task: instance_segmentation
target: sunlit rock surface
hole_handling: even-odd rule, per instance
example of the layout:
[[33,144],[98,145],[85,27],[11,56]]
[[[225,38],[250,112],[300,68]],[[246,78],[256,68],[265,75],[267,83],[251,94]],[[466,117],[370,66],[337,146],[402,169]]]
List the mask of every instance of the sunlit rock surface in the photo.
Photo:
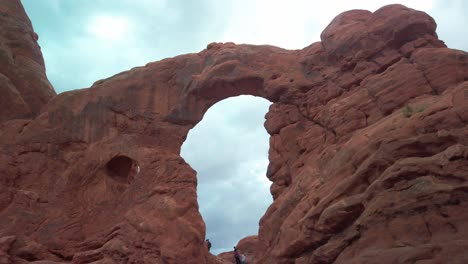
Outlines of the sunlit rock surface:
[[[398,5],[386,6],[374,12],[355,10],[339,14],[321,34],[322,40],[301,50],[289,51],[277,47],[212,43],[200,53],[184,55],[148,64],[97,82],[91,88],[67,92],[56,96],[45,77],[43,62],[28,20],[18,0],[0,0],[1,24],[1,76],[2,104],[0,139],[0,263],[25,263],[39,261],[51,263],[228,263],[233,260],[227,252],[222,259],[209,255],[204,244],[205,226],[198,209],[196,193],[197,175],[178,154],[189,130],[198,122],[209,107],[222,99],[243,94],[261,96],[273,102],[264,125],[271,136],[267,176],[272,182],[271,191],[274,201],[260,221],[259,236],[244,238],[238,245],[252,263],[434,263],[468,263],[468,211],[468,55],[463,51],[448,49],[435,33],[436,24],[427,14]],[[24,57],[11,68],[9,62]],[[21,71],[20,83],[14,80]]]

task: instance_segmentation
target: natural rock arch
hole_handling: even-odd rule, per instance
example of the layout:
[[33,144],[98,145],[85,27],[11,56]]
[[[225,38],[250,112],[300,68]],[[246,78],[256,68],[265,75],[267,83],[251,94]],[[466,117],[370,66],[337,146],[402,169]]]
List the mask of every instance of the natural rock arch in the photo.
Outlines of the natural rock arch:
[[[466,186],[468,105],[466,101],[468,72],[467,53],[446,48],[435,33],[436,23],[426,14],[398,5],[390,5],[373,12],[354,10],[338,15],[322,33],[321,40],[301,50],[291,51],[269,46],[211,44],[201,53],[184,55],[148,64],[97,82],[91,88],[64,93],[54,97],[40,110],[31,115],[13,83],[3,86],[17,97],[21,109],[2,117],[0,144],[0,196],[0,240],[3,258],[13,262],[22,258],[85,263],[94,261],[188,263],[215,263],[203,245],[204,224],[198,211],[195,189],[195,173],[179,156],[180,148],[190,128],[200,121],[207,108],[221,99],[242,94],[262,96],[273,102],[265,126],[271,135],[268,176],[273,182],[271,190],[275,200],[261,220],[259,236],[244,240],[238,245],[241,251],[250,252],[250,260],[260,263],[361,263],[373,258],[390,262],[426,259],[442,262],[466,261],[467,231],[462,228],[468,220],[464,209],[468,200]],[[117,155],[131,157],[142,169],[130,185],[109,180],[105,173],[107,162]],[[18,1],[2,0],[6,20],[1,25],[21,24],[32,36],[32,29]],[[406,105],[423,110],[406,117],[400,111]],[[46,92],[48,85],[38,85],[37,94],[51,95]],[[22,50],[5,46],[13,54],[25,54]],[[18,77],[14,71],[5,73],[10,80]],[[33,45],[27,50],[38,55],[38,46]],[[39,109],[40,102],[31,102],[32,109]],[[36,115],[35,119],[13,119]],[[44,71],[38,67],[39,81]]]

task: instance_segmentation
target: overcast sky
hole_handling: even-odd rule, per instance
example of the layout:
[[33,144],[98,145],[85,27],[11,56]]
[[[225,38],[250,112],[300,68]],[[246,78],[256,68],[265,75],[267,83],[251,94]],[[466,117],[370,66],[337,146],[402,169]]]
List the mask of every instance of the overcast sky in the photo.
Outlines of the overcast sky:
[[[329,0],[325,1],[295,0],[282,1],[270,0],[234,0],[230,1],[206,0],[22,0],[39,38],[46,64],[48,77],[58,93],[69,90],[88,87],[94,82],[128,69],[165,58],[187,53],[200,52],[209,42],[227,42],[258,44],[269,44],[289,49],[300,49],[318,40],[321,32],[332,19],[341,12],[352,9],[365,9],[373,11],[386,4],[398,2],[430,14],[438,24],[438,35],[451,48],[468,50],[468,2],[461,0],[442,0],[386,1],[382,0],[340,1]],[[243,96],[225,100],[211,107],[202,121],[190,133],[181,154],[198,173],[198,190],[200,210],[207,226],[207,237],[212,240],[214,253],[230,250],[243,237],[257,233],[259,220],[272,200],[269,191],[269,182],[265,176],[268,147],[268,136],[263,127],[264,117],[270,103],[265,99]]]

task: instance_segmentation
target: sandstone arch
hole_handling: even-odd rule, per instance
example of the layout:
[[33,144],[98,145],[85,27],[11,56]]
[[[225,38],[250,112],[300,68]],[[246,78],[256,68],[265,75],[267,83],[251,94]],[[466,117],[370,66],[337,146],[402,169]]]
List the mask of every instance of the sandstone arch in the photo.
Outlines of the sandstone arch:
[[[198,212],[195,190],[196,180],[194,172],[179,156],[179,150],[189,129],[199,121],[208,107],[222,98],[240,94],[250,94],[264,97],[275,103],[268,114],[266,127],[271,136],[270,163],[267,175],[273,182],[272,191],[275,200],[262,219],[258,238],[250,238],[239,245],[241,251],[248,243],[253,259],[259,263],[361,263],[375,258],[389,262],[428,259],[436,261],[466,260],[462,250],[467,247],[466,215],[467,145],[467,56],[465,52],[446,48],[435,33],[436,24],[428,15],[399,5],[390,5],[374,12],[350,11],[337,16],[321,35],[322,40],[301,50],[289,51],[269,46],[210,44],[206,50],[148,64],[95,83],[91,88],[64,93],[52,98],[35,119],[13,119],[26,116],[23,108],[2,118],[0,147],[0,242],[3,258],[16,261],[22,258],[83,263],[95,261],[188,263],[216,263],[203,247],[204,224]],[[132,157],[142,168],[139,176],[125,189],[109,183],[100,174],[108,161],[116,155]],[[6,9],[7,23],[28,20],[25,16],[17,16],[14,9]],[[406,118],[399,112],[406,103],[421,110]],[[38,94],[44,94],[47,85],[37,87]],[[424,155],[417,154],[423,145]],[[11,84],[5,88],[14,91]],[[7,72],[11,79],[15,73]]]

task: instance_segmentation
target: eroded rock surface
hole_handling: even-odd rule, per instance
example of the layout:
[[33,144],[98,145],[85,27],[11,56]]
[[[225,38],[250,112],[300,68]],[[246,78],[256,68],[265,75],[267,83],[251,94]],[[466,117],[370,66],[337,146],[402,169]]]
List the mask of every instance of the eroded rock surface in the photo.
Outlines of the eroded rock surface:
[[35,117],[39,113],[41,108],[56,94],[46,77],[44,62],[40,49],[37,43],[38,36],[33,30],[31,23],[19,1],[0,0],[0,86],[1,90],[0,103],[0,122],[6,121],[11,119]]
[[[180,156],[180,148],[189,130],[199,122],[207,109],[221,99],[244,94],[261,96],[273,102],[264,125],[271,136],[267,177],[272,181],[271,192],[275,200],[261,219],[258,236],[246,238],[239,243],[239,247],[253,263],[457,263],[468,262],[468,224],[467,202],[468,198],[468,54],[463,51],[448,49],[435,33],[436,23],[426,14],[398,5],[390,5],[373,12],[354,10],[338,15],[322,33],[322,40],[296,52],[274,47],[212,43],[203,51],[151,63],[96,82],[91,88],[64,93],[52,98],[37,118],[11,120],[0,125],[0,262],[95,263],[227,263],[228,254],[218,258],[209,254],[204,243],[205,225],[198,211],[196,192],[196,174]],[[8,5],[2,0],[2,11]],[[40,85],[33,88],[42,92]]]

